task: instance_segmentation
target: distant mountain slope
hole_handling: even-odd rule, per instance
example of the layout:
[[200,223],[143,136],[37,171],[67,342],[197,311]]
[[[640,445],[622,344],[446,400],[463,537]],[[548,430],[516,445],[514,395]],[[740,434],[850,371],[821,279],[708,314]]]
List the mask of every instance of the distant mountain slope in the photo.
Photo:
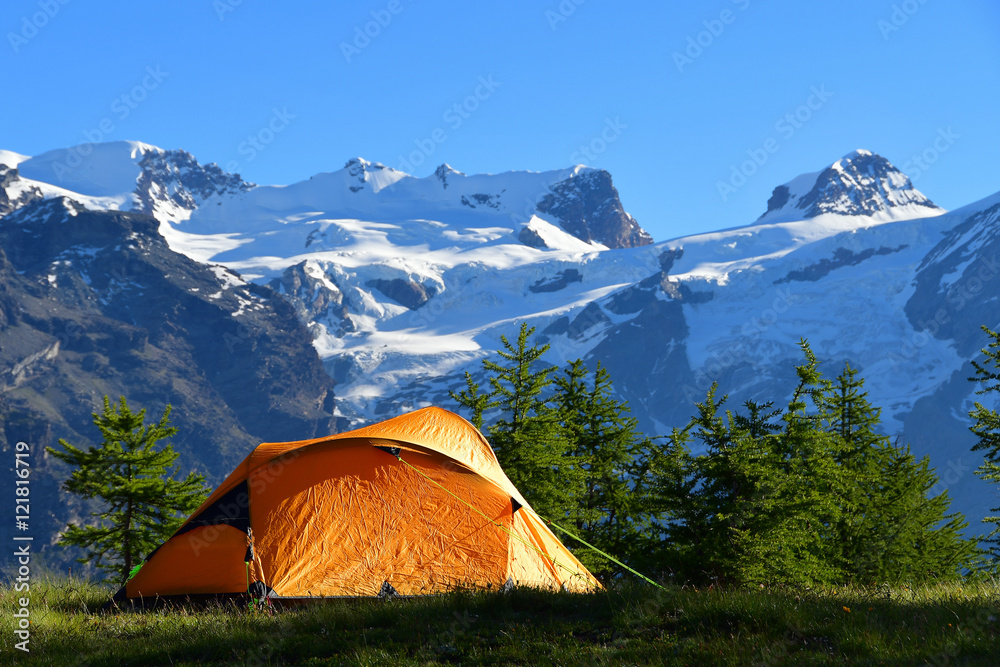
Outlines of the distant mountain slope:
[[[215,484],[259,442],[322,436],[337,429],[332,379],[325,373],[292,306],[266,287],[247,283],[221,266],[204,266],[170,250],[157,231],[159,223],[150,216],[124,212],[89,211],[71,200],[61,198],[35,202],[0,219],[0,423],[0,451],[10,453],[14,444],[22,440],[32,444],[32,531],[44,543],[84,508],[56,490],[66,472],[41,450],[62,437],[80,446],[96,441],[90,413],[99,410],[102,397],[125,395],[133,406],[149,408],[149,418],[157,418],[168,402],[174,407],[171,420],[180,430],[174,441],[185,469],[200,470]],[[0,537],[9,537],[9,524],[0,530]]]

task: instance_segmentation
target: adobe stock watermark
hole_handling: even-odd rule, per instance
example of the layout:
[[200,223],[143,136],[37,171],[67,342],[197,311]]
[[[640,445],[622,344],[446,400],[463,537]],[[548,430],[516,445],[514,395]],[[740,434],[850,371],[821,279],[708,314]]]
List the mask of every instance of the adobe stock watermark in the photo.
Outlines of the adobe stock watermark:
[[237,145],[236,150],[243,159],[232,160],[226,163],[225,170],[230,173],[237,173],[242,165],[252,162],[271,144],[275,141],[276,137],[285,130],[296,116],[288,111],[287,107],[278,108],[273,107],[271,116],[259,130],[248,135]]
[[29,648],[31,623],[30,619],[31,545],[33,537],[26,534],[29,530],[30,510],[30,446],[24,442],[16,442],[14,458],[15,489],[14,522],[17,533],[13,536],[14,546],[15,572],[13,592],[19,595],[13,599],[15,611],[13,612],[15,630],[15,648],[21,651],[30,652]]
[[961,136],[953,131],[952,126],[945,128],[938,128],[937,135],[930,145],[918,154],[912,156],[901,166],[901,171],[907,175],[913,184],[936,163],[943,153],[947,152]]
[[107,140],[111,134],[115,132],[118,126],[116,122],[123,122],[147,99],[152,91],[156,90],[169,75],[159,64],[155,66],[147,66],[140,82],[111,101],[109,109],[113,115],[104,117],[91,129],[82,130],[85,143],[68,149],[66,157],[61,161],[53,162],[52,168],[54,174],[61,182],[64,177],[82,164],[84,158],[92,153],[94,144]]
[[[683,51],[673,51],[672,58],[679,73],[683,73],[684,68],[692,64],[706,52],[726,30],[726,26],[731,25],[736,21],[738,14],[731,9],[727,8],[720,11],[717,17],[702,21],[703,29],[693,35],[689,35],[686,40],[686,45]],[[746,10],[751,4],[751,0],[731,0],[732,4],[736,6],[741,12]]]
[[884,41],[888,41],[891,35],[899,30],[918,12],[922,5],[926,4],[928,0],[904,0],[904,2],[890,6],[892,10],[887,20],[884,18],[878,20],[876,24],[882,36]]
[[960,481],[968,475],[966,474],[972,471],[971,466],[964,465],[961,458],[956,459],[949,459],[946,463],[947,469],[938,473],[938,481],[924,494],[929,498],[933,498],[953,487]]
[[40,0],[37,4],[39,10],[22,17],[18,32],[8,31],[7,38],[15,54],[19,53],[20,49],[36,36],[58,15],[62,7],[68,4],[71,0]]
[[571,16],[574,14],[578,7],[584,4],[587,0],[562,0],[555,9],[546,10],[545,17],[552,31],[554,31]]
[[[747,149],[748,159],[730,166],[729,179],[717,181],[716,186],[718,193],[724,202],[748,181],[781,147],[780,140],[772,136],[765,139],[759,147]],[[785,141],[790,140],[826,103],[835,94],[826,88],[825,84],[810,86],[810,94],[802,104],[778,118],[774,125],[775,132]]]
[[615,142],[629,126],[621,121],[618,115],[613,120],[605,117],[605,124],[601,131],[588,142],[579,146],[577,150],[570,156],[571,165],[582,163],[590,165],[594,163],[600,155],[606,152],[610,144]]
[[243,0],[213,0],[213,7],[220,22],[224,21],[226,17],[226,14],[233,12],[236,8],[242,4]]
[[[482,103],[489,99],[503,83],[495,81],[492,74],[484,76],[478,77],[478,83],[470,94],[446,109],[442,115],[442,119],[446,126],[453,132],[458,130],[480,107]],[[428,136],[414,140],[415,149],[405,156],[399,154],[397,170],[413,174],[414,168],[419,167],[426,162],[428,158],[432,156],[439,146],[447,141],[449,137],[448,133],[444,127],[439,126],[430,132]]]
[[381,35],[383,30],[391,24],[395,17],[404,12],[405,6],[401,0],[390,0],[383,8],[370,11],[371,20],[367,21],[362,25],[355,25],[351,41],[341,41],[339,45],[340,51],[349,65],[354,58],[371,45],[373,41]]

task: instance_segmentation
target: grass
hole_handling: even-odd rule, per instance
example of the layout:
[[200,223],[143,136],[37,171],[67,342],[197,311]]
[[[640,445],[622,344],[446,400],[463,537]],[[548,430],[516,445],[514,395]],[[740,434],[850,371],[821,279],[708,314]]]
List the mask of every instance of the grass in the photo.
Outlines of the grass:
[[826,590],[653,588],[645,585],[623,585],[598,594],[582,595],[523,590],[508,593],[458,592],[444,596],[392,601],[332,601],[306,608],[269,613],[221,606],[121,613],[99,612],[112,591],[96,585],[67,579],[46,578],[30,585],[31,620],[30,654],[13,649],[18,594],[8,585],[0,586],[4,663],[52,665],[371,665],[516,664],[617,665],[638,664],[695,665],[1000,665],[1000,582]]

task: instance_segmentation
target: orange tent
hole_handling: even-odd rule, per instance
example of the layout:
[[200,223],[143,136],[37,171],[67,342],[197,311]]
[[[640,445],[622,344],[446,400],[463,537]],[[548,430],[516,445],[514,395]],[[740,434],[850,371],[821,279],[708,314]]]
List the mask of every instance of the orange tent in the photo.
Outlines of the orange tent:
[[260,444],[172,537],[149,556],[140,569],[115,596],[117,600],[172,596],[249,593],[256,597],[303,598],[334,596],[414,595],[436,593],[458,588],[497,588],[514,585],[583,592],[601,585],[549,530],[502,471],[491,448],[478,430],[459,416],[439,408],[427,408],[377,424],[333,436],[300,442]]

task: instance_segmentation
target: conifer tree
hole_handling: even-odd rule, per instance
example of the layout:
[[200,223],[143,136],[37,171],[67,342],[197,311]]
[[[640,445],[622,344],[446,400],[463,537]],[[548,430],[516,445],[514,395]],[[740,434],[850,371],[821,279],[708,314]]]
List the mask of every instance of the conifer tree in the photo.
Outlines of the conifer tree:
[[827,431],[838,443],[837,460],[843,472],[845,484],[841,489],[839,501],[842,511],[836,524],[832,527],[839,550],[838,564],[847,576],[863,580],[884,581],[884,558],[896,538],[896,531],[891,526],[890,515],[894,510],[904,513],[910,510],[902,504],[903,490],[898,494],[885,493],[890,483],[886,477],[900,470],[895,449],[890,446],[888,437],[875,431],[879,424],[879,410],[871,405],[862,390],[864,381],[856,375],[858,371],[845,362],[844,370],[817,400],[818,411],[825,417]]
[[46,452],[75,467],[70,476],[62,485],[65,490],[88,499],[99,499],[104,505],[104,509],[91,515],[99,521],[97,526],[69,525],[60,538],[59,545],[86,548],[86,556],[77,560],[82,563],[93,562],[97,568],[112,572],[121,584],[127,579],[134,565],[175,532],[185,518],[205,500],[207,493],[203,476],[191,473],[183,480],[173,479],[177,471],[170,471],[178,456],[169,444],[156,450],[157,442],[175,435],[177,429],[169,425],[170,405],[166,408],[159,422],[144,426],[145,410],[133,413],[123,396],[115,407],[105,395],[102,414],[93,413],[93,422],[104,438],[99,446],[84,451],[60,438],[60,449],[46,448]]
[[[692,473],[693,465],[689,444],[691,440],[690,429],[674,427],[670,435],[649,439],[646,443],[637,463],[634,483],[639,505],[635,518],[641,530],[630,555],[635,566],[648,573],[659,573],[660,577],[683,575],[692,569],[687,565],[692,562],[694,548],[690,541],[674,539],[678,529],[684,526],[682,518],[690,508],[697,481]],[[654,440],[665,440],[664,445],[655,445]]]
[[[672,516],[666,531],[671,553],[666,554],[667,566],[680,571],[685,578],[700,580],[742,581],[744,566],[755,542],[768,534],[777,514],[772,506],[780,483],[774,476],[781,473],[775,457],[774,431],[779,427],[771,421],[778,413],[768,404],[746,403],[748,415],[737,415],[730,411],[719,413],[727,398],[715,399],[717,388],[714,384],[704,402],[696,404],[697,414],[684,431],[675,431],[668,446],[670,452],[659,462],[669,478],[659,486],[683,494],[666,504]],[[688,443],[693,438],[699,440],[706,453],[692,457]],[[662,494],[658,501],[664,505]]]
[[499,462],[512,482],[540,515],[556,520],[566,517],[573,509],[574,498],[579,496],[580,477],[572,458],[567,455],[567,443],[562,430],[558,412],[550,403],[546,391],[553,382],[551,375],[555,369],[541,364],[541,357],[549,349],[548,344],[540,347],[528,343],[535,329],[522,322],[516,343],[511,343],[506,336],[500,336],[504,349],[497,351],[501,361],[483,360],[483,366],[489,375],[491,403],[499,410],[499,417],[489,428],[489,438]]
[[[646,482],[659,506],[671,512],[663,558],[689,579],[719,579],[740,583],[839,583],[854,580],[864,583],[956,577],[975,560],[975,545],[962,537],[963,517],[947,513],[950,501],[946,492],[927,497],[937,480],[926,457],[919,461],[878,432],[879,411],[868,403],[862,381],[848,365],[835,383],[823,379],[815,356],[805,340],[800,343],[806,361],[795,368],[800,381],[784,411],[748,400],[745,414],[719,411],[726,399],[716,400],[714,385],[687,428],[675,432],[663,454],[653,458],[652,470],[667,480]],[[687,443],[692,439],[700,441],[705,453],[692,457]]]
[[[568,452],[575,464],[574,472],[580,479],[580,496],[574,499],[570,517],[578,534],[588,542],[609,553],[624,557],[634,548],[638,535],[640,502],[634,480],[639,453],[650,444],[637,432],[637,420],[630,416],[628,405],[614,398],[611,378],[606,368],[598,364],[592,380],[582,360],[575,360],[556,381],[557,389],[554,399],[568,444]],[[594,572],[612,571],[615,565],[589,550],[576,548],[577,556]]]
[[946,490],[933,497],[927,496],[938,481],[926,457],[918,461],[908,447],[902,448],[892,443],[888,436],[879,432],[881,409],[871,405],[863,389],[864,380],[846,363],[843,372],[819,399],[818,408],[827,421],[827,431],[838,440],[838,462],[847,484],[842,490],[840,519],[834,527],[835,542],[839,547],[839,565],[847,578],[864,583],[910,581],[931,578],[954,578],[971,563],[975,552],[973,543],[963,538],[960,531],[967,525],[960,514],[948,514],[950,499]]
[[466,388],[459,392],[449,391],[450,397],[463,407],[467,408],[471,413],[470,422],[482,433],[485,412],[496,405],[490,394],[481,392],[479,383],[475,382],[470,372],[465,373]]
[[[977,400],[969,414],[975,423],[969,428],[978,439],[972,450],[983,452],[984,460],[982,464],[976,471],[977,476],[989,482],[1000,484],[1000,416],[995,409],[990,409]],[[973,360],[975,375],[969,380],[980,385],[976,395],[994,396],[1000,392],[1000,334],[982,325],[982,329],[991,339],[987,347],[980,350],[986,358],[983,362]],[[990,509],[995,515],[986,517],[982,520],[988,524],[992,524],[993,528],[983,540],[987,547],[990,566],[995,569],[1000,567],[1000,507]]]
[[819,370],[819,363],[807,341],[801,340],[799,345],[806,360],[795,368],[799,382],[782,417],[782,431],[776,439],[778,464],[781,471],[774,486],[772,503],[776,508],[774,524],[766,538],[757,541],[748,553],[747,565],[754,573],[753,580],[766,579],[799,583],[837,582],[842,576],[834,558],[837,548],[831,529],[843,511],[838,501],[843,495],[844,480],[837,462],[838,447],[835,440],[822,429],[822,414],[813,409],[828,385]]

